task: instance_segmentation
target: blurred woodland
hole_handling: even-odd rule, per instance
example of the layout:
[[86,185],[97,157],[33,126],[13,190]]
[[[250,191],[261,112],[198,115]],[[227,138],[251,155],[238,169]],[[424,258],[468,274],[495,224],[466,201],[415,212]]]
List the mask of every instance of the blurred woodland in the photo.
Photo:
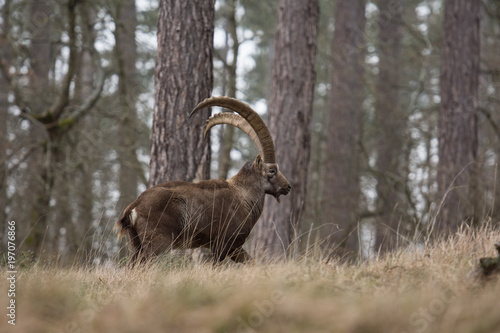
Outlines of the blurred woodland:
[[[209,141],[202,138],[204,118],[188,119],[189,112],[205,97],[223,95],[235,97],[250,104],[264,117],[273,135],[279,167],[294,189],[279,205],[270,197],[247,245],[255,255],[294,256],[318,248],[325,256],[350,254],[361,258],[454,232],[462,222],[472,225],[500,222],[500,191],[498,169],[500,156],[500,1],[496,0],[387,0],[365,1],[287,0],[255,1],[221,0],[212,1],[152,0],[0,0],[0,236],[4,253],[7,221],[16,220],[18,246],[23,253],[66,265],[81,262],[101,263],[127,255],[125,242],[118,242],[111,229],[124,208],[148,187],[166,180],[197,180],[205,178],[229,178],[247,161],[254,161],[257,151],[246,134],[229,126],[213,129]],[[193,72],[183,65],[183,60],[200,61]],[[166,138],[161,139],[154,128],[163,121]],[[177,35],[186,46],[186,52],[176,46]]]

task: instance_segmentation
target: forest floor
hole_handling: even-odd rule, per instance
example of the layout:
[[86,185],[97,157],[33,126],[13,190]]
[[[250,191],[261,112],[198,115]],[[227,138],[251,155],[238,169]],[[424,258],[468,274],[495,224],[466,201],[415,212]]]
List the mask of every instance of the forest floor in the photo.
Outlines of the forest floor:
[[[190,263],[158,263],[144,268],[132,270],[121,268],[52,268],[37,264],[18,270],[16,278],[16,326],[8,324],[9,318],[4,314],[0,324],[0,332],[254,332],[500,332],[500,279],[496,278],[481,284],[469,274],[477,265],[479,257],[496,257],[494,243],[500,241],[500,231],[487,228],[478,231],[465,229],[448,239],[410,250],[401,250],[368,262],[353,264],[331,261],[327,263],[311,258],[275,264],[247,265],[230,264],[215,268],[210,265],[197,265]],[[7,313],[9,281],[4,269],[0,285],[3,312]]]

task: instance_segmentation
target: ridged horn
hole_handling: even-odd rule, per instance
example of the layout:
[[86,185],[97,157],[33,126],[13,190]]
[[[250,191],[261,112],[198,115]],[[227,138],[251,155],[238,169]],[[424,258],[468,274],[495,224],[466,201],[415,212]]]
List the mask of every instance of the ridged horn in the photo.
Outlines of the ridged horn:
[[242,117],[236,114],[230,113],[217,113],[209,118],[206,122],[204,132],[204,136],[206,137],[210,129],[215,126],[221,124],[226,124],[231,125],[238,128],[247,134],[251,139],[257,147],[260,155],[263,156],[263,150],[257,134],[247,121]]
[[245,119],[254,130],[261,145],[263,154],[264,163],[275,163],[275,153],[274,144],[268,128],[261,117],[247,104],[233,98],[220,96],[221,97],[211,97],[206,99],[197,105],[190,115],[191,116],[197,111],[206,107],[219,106],[227,108],[237,113]]

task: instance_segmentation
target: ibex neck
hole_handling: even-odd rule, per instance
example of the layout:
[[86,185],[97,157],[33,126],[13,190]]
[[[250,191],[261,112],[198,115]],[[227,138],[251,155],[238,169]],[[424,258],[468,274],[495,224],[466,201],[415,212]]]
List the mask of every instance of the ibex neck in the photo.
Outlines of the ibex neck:
[[265,192],[262,186],[261,175],[254,170],[252,162],[247,162],[237,174],[227,181],[232,185],[241,188],[242,193],[247,193],[247,195],[257,196],[261,195],[264,196]]
[[228,180],[229,184],[235,187],[238,199],[237,201],[244,212],[244,219],[241,221],[245,227],[240,227],[244,230],[250,232],[260,217],[262,213],[264,205],[265,191],[261,187],[260,179],[244,177],[240,173]]
[[235,176],[228,180],[229,185],[234,187],[238,196],[240,201],[248,214],[248,218],[247,222],[249,223],[250,230],[257,221],[261,214],[263,209],[265,196],[265,191],[262,185],[261,176],[254,168],[252,162],[248,162]]

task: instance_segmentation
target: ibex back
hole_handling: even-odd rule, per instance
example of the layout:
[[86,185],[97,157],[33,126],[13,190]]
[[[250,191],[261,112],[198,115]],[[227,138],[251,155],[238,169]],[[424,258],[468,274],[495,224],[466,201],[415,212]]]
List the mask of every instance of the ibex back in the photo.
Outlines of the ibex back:
[[201,181],[196,183],[178,181],[166,182],[155,186],[145,191],[132,203],[124,211],[121,218],[114,224],[120,236],[129,235],[132,255],[130,261],[131,265],[144,261],[172,248],[186,248],[207,247],[212,250],[214,262],[219,262],[228,257],[237,262],[245,262],[252,259],[242,247],[263,210],[265,194],[271,194],[280,202],[280,195],[287,195],[291,189],[290,183],[279,170],[275,157],[274,144],[268,129],[261,117],[246,104],[228,97],[212,97],[199,104],[190,115],[203,108],[213,106],[223,106],[239,114],[224,113],[215,115],[207,120],[205,127],[205,136],[214,125],[225,124],[235,126],[248,134],[259,150],[259,154],[253,162],[247,162],[235,176],[227,180],[222,179]]

